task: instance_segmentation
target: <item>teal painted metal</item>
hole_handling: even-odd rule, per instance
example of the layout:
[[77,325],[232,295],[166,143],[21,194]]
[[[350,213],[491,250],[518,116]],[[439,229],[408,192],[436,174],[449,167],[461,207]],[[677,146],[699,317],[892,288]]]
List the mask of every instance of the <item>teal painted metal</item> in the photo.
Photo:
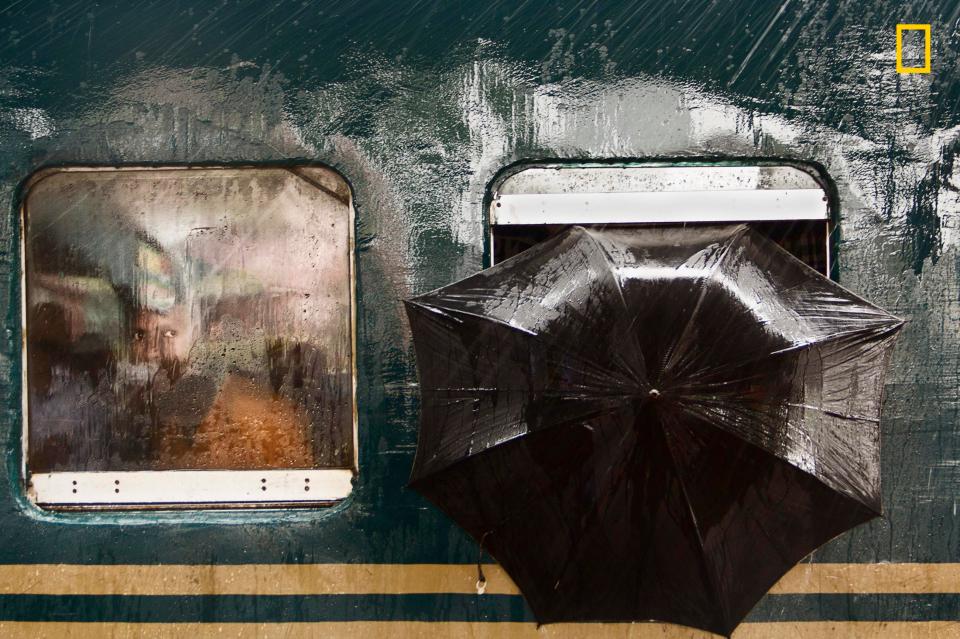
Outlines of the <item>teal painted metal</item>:
[[[960,204],[954,160],[960,147],[959,2],[857,0],[770,3],[762,0],[634,2],[334,2],[26,2],[0,8],[0,200],[6,215],[0,222],[0,389],[4,472],[0,480],[0,562],[154,563],[341,562],[468,562],[478,551],[461,531],[404,487],[412,460],[418,415],[412,350],[398,300],[468,275],[484,265],[484,190],[499,170],[517,161],[535,159],[775,158],[821,164],[837,186],[840,282],[909,321],[894,357],[884,418],[884,520],[856,529],[815,554],[814,561],[960,562],[960,421]],[[328,162],[350,179],[357,198],[360,476],[351,499],[332,510],[291,512],[49,515],[26,505],[18,478],[20,367],[18,185],[35,168],[64,163],[273,163],[293,160]],[[897,22],[930,22],[933,35],[933,74],[900,76],[894,72],[894,35]],[[794,618],[807,603],[790,600],[768,618]],[[434,606],[434,619],[457,607],[450,599]],[[895,601],[882,618],[899,618]]]
[[[520,596],[498,595],[376,595],[274,596],[266,595],[170,596],[108,596],[20,595],[0,597],[0,619],[21,621],[42,621],[56,618],[60,621],[150,623],[268,623],[330,621],[433,621],[498,622],[536,622]],[[746,622],[863,621],[952,621],[960,617],[960,597],[940,594],[921,595],[849,595],[767,596],[747,617]]]

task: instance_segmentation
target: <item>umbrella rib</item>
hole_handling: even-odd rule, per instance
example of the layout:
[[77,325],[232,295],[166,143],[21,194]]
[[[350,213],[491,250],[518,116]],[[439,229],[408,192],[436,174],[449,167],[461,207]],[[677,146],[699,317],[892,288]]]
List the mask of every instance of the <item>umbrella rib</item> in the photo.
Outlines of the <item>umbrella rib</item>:
[[881,420],[878,418],[872,418],[858,415],[848,414],[830,410],[822,407],[804,403],[799,403],[787,402],[787,406],[814,410],[822,413],[828,416],[854,421],[861,421],[870,423],[879,424]]
[[[601,509],[605,512],[609,505],[608,500],[615,490],[625,478],[632,461],[631,454],[621,456],[621,460],[615,465],[609,466],[606,470],[603,480],[608,482],[608,489],[605,495],[606,499],[595,502],[589,510],[582,518],[583,520],[590,519],[596,520],[602,518]],[[580,546],[579,542],[586,534],[585,527],[582,527],[576,543],[572,543],[566,558],[557,575],[555,584],[559,585],[572,563],[574,553]],[[626,429],[614,448],[621,449],[628,438],[634,436],[633,431]]]
[[897,322],[855,329],[834,333],[822,340],[793,345],[776,351],[772,351],[769,355],[776,355],[783,354],[813,346],[829,345],[861,334],[865,337],[883,338],[895,333],[903,324],[902,320]]
[[596,249],[598,249],[604,261],[608,268],[607,272],[614,281],[618,295],[623,306],[624,310],[628,310],[625,296],[620,282],[614,271],[616,265],[610,257],[606,250],[599,241],[587,229],[583,229],[586,236],[589,237]]
[[[861,335],[865,338],[884,339],[890,336],[900,328],[902,322],[879,329],[875,327],[852,330],[834,334],[823,340],[797,344],[734,363],[727,363],[712,367],[706,367],[694,372],[685,373],[684,377],[691,379],[708,375],[713,375],[731,369],[747,366],[751,364],[771,357],[787,355],[817,347],[828,346],[853,337]],[[689,385],[682,385],[677,388],[687,388]]]
[[720,611],[725,631],[730,627],[727,610],[721,598],[718,578],[708,561],[705,545],[682,475],[673,453],[668,436],[661,419],[657,421],[660,428],[667,456],[681,491],[691,523],[693,527],[700,550],[700,558],[709,580],[711,592]]
[[[727,412],[738,414],[746,418],[754,418],[758,420],[765,414],[761,411],[742,408],[732,411],[729,400],[721,398],[709,400],[705,399],[687,400],[685,408],[695,413],[694,407],[699,406],[709,408],[714,406],[728,409]],[[794,402],[785,402],[786,406],[815,410],[828,416],[853,421],[879,424],[879,418],[875,418],[838,412],[810,404]],[[705,413],[698,416],[706,417]]]
[[[409,304],[419,307],[426,311],[450,318],[452,321],[461,322],[457,315],[463,315],[479,321],[486,321],[491,323],[519,333],[542,344],[545,337],[542,333],[538,333],[525,328],[513,325],[500,319],[460,309],[450,309],[429,305],[414,301],[408,301]],[[619,378],[606,372],[607,367],[591,359],[569,351],[565,351],[565,355],[576,362],[562,363],[565,367],[580,373],[587,372],[601,383],[616,386]],[[577,363],[581,366],[577,368],[571,367],[572,363]],[[618,356],[617,360],[623,360]]]
[[[535,431],[527,430],[521,433],[512,435],[476,452],[469,453],[470,459],[489,454],[506,445],[514,443],[532,433],[564,427],[571,427],[577,422],[583,422],[597,418],[612,411],[622,410],[623,406],[615,403],[581,413],[575,414],[564,420],[552,422],[549,426]],[[441,473],[448,469],[460,460],[450,460],[438,468],[432,468],[424,475],[420,479]],[[521,423],[522,419],[514,423]]]
[[[630,310],[626,300],[621,281],[616,272],[617,265],[606,249],[590,231],[584,228],[585,235],[590,238],[594,245],[599,251],[608,268],[607,272],[613,281],[625,314],[630,315]],[[613,356],[638,380],[647,379],[647,372],[642,350],[638,345],[634,344],[636,354],[639,360],[639,364],[643,367],[644,371],[635,371],[627,360],[618,351]],[[628,330],[626,335],[636,338],[636,331]],[[636,319],[635,315],[629,326],[634,327]]]
[[[789,460],[784,458],[774,451],[765,448],[759,443],[746,439],[735,431],[716,424],[722,423],[723,419],[718,419],[716,414],[708,410],[701,410],[693,403],[688,403],[683,407],[684,411],[705,422],[724,433],[741,441],[746,445],[772,455],[777,459],[818,482],[829,489],[847,496],[852,500],[869,509],[874,510],[872,505],[864,503],[861,497],[839,489],[827,482],[824,478],[797,465]],[[700,402],[704,408],[709,408],[705,402]],[[741,411],[749,418],[749,411]]]
[[428,312],[451,318],[459,323],[461,321],[455,316],[460,315],[465,315],[474,319],[491,322],[522,333],[531,336],[536,336],[539,334],[522,327],[513,325],[498,318],[461,309],[449,309],[431,304],[427,304],[414,300],[406,300],[407,304],[420,308]]
[[700,293],[693,309],[689,315],[682,331],[667,355],[663,370],[665,374],[675,365],[677,351],[685,341],[704,301],[708,290],[708,284],[719,270],[729,254],[734,241],[748,230],[745,225],[729,235],[725,241],[721,254],[708,274],[703,278]]

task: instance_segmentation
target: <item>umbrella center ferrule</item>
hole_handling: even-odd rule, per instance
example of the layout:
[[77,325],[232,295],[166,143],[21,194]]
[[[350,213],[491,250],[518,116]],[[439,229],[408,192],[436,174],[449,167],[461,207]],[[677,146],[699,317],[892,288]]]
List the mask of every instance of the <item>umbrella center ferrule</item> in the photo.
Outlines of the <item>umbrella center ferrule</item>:
[[657,400],[661,397],[661,393],[658,389],[654,388],[651,388],[648,393],[648,397],[653,400]]

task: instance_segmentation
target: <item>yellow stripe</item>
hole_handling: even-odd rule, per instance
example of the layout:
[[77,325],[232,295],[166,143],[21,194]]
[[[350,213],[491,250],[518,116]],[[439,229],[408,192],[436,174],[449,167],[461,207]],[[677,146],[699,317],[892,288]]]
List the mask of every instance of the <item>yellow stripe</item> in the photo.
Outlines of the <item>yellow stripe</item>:
[[[297,595],[457,593],[476,593],[477,567],[469,564],[279,564],[176,566],[81,566],[69,564],[39,564],[0,566],[0,594],[97,595],[237,595],[260,594]],[[960,593],[960,564],[801,564],[789,572],[769,591],[774,594],[832,593]],[[490,565],[483,568],[487,581],[486,593],[494,594],[519,594],[517,587],[501,567]]]
[[[477,570],[475,565],[421,564],[348,564],[260,565],[12,565],[0,567],[0,594],[75,594],[98,595],[120,594],[139,595],[273,594],[281,595],[461,593],[476,593]],[[517,594],[517,588],[500,566],[483,566],[487,584],[486,592],[492,594]]]
[[782,578],[769,592],[776,594],[815,593],[905,593],[960,593],[960,564],[800,564]]
[[[476,565],[427,564],[191,565],[75,565],[38,564],[0,566],[0,594],[173,595],[237,594],[277,594],[281,595],[463,593],[476,593]],[[960,593],[960,564],[803,564],[796,567],[770,590],[775,594],[838,593]],[[518,589],[500,566],[488,565],[484,567],[488,594],[518,594]]]
[[[566,624],[545,626],[538,629],[534,623],[429,622],[342,622],[262,624],[155,624],[32,622],[0,622],[0,636],[10,639],[28,638],[33,639],[129,639],[143,637],[159,638],[188,637],[192,639],[261,639],[279,637],[286,639],[362,639],[381,637],[412,639],[436,639],[450,637],[469,639],[604,639],[715,639],[716,635],[672,625],[650,623],[628,624]],[[952,622],[777,622],[742,624],[733,635],[733,639],[769,639],[774,637],[789,639],[944,639],[960,635],[960,623]]]

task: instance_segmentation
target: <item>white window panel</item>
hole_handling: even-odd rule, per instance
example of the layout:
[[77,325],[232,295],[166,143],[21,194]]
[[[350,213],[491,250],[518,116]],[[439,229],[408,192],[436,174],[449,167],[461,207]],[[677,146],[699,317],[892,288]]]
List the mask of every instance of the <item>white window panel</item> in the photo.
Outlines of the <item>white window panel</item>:
[[353,473],[349,470],[302,470],[229,471],[54,472],[31,475],[28,495],[40,506],[65,507],[106,505],[111,506],[173,506],[187,504],[199,505],[294,504],[327,503],[343,499],[350,493]]
[[492,225],[681,223],[690,222],[737,222],[791,220],[828,220],[829,212],[826,193],[810,174],[792,167],[659,166],[651,167],[632,167],[582,168],[576,167],[530,168],[504,178],[491,199],[490,218]]
[[655,224],[694,222],[731,222],[827,219],[827,202],[821,192],[812,190],[725,190],[707,191],[527,194],[501,195],[496,201],[491,216],[496,225],[555,224],[629,224],[640,223]]

